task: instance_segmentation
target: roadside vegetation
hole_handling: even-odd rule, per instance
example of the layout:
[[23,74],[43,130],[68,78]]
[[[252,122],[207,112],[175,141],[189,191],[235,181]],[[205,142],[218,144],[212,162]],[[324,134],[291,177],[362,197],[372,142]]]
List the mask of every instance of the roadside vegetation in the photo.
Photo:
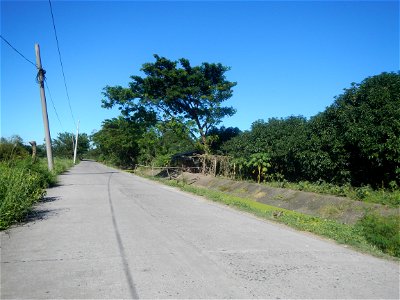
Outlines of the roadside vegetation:
[[[123,169],[133,169],[138,166],[165,167],[181,167],[186,162],[175,158],[185,153],[195,153],[189,166],[198,172],[245,181],[253,181],[271,186],[347,197],[354,200],[380,204],[392,208],[399,208],[400,201],[400,72],[383,73],[366,78],[361,83],[352,83],[323,111],[312,117],[294,116],[254,121],[250,129],[243,132],[237,128],[218,126],[224,117],[229,117],[235,113],[234,108],[221,106],[231,97],[236,83],[225,79],[229,68],[221,65],[204,63],[199,66],[191,66],[187,59],[172,61],[156,55],[155,62],[142,64],[143,77],[132,76],[128,87],[117,86],[104,88],[104,98],[101,102],[104,108],[118,107],[121,113],[120,117],[104,121],[102,128],[92,136],[94,148],[90,153],[93,158],[111,163]],[[299,229],[309,231],[361,249],[386,253],[393,256],[399,256],[399,215],[383,216],[370,211],[354,225],[347,225],[331,220],[303,215],[296,212],[285,211],[276,218],[273,214],[279,209],[246,199],[238,199],[220,192],[183,185],[183,189],[253,212],[279,221]],[[167,184],[178,184],[172,180]]]
[[45,195],[45,189],[57,183],[57,175],[65,171],[73,165],[71,159],[55,158],[53,171],[49,172],[47,168],[47,160],[40,157],[34,161],[30,158],[29,148],[23,145],[21,138],[16,136],[9,139],[1,138],[0,149],[0,230],[4,230],[16,222],[22,221],[31,210],[33,205],[42,199]]
[[268,181],[263,184],[273,187],[286,188],[294,190],[318,193],[323,194],[345,197],[358,201],[361,201],[386,205],[390,207],[399,207],[400,203],[400,190],[396,185],[392,187],[374,189],[370,186],[354,187],[349,184],[343,185],[334,184],[323,181],[312,182],[306,181],[295,182],[281,181]]
[[341,244],[348,245],[355,249],[378,256],[382,256],[389,255],[395,257],[400,258],[400,215],[394,215],[385,217],[371,213],[366,214],[360,221],[353,225],[345,224],[329,219],[306,215],[301,213],[272,206],[249,199],[234,196],[223,192],[200,187],[193,186],[181,181],[146,176],[146,177],[163,183],[167,185],[180,188],[181,190],[205,197],[210,200],[228,205],[244,211],[252,213],[262,218],[282,223],[296,229],[313,233],[333,240]]

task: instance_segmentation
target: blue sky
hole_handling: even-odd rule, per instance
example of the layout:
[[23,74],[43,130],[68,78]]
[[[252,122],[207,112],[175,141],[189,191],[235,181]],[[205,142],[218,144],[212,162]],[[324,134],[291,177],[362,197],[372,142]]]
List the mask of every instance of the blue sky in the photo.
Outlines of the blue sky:
[[[289,1],[177,1],[53,1],[52,4],[74,119],[79,120],[81,132],[89,133],[100,128],[103,120],[117,116],[120,112],[101,108],[102,90],[106,85],[128,85],[130,75],[140,75],[141,64],[153,61],[153,53],[172,59],[188,58],[194,66],[203,62],[218,62],[231,67],[226,78],[238,83],[234,90],[234,95],[226,104],[237,108],[237,114],[223,121],[224,126],[236,126],[243,130],[249,129],[255,120],[294,115],[312,116],[324,109],[353,82],[360,82],[365,78],[382,72],[399,70],[399,1],[393,1]],[[52,137],[63,131],[75,132],[74,124],[69,108],[61,71],[48,1],[5,1],[1,0],[1,35],[30,60],[35,61],[34,44],[40,43],[43,67],[47,72],[47,79],[53,101],[61,122],[57,119],[49,94],[47,94],[48,110]],[[34,140],[42,143],[44,136],[38,85],[35,81],[36,69],[1,41],[1,136],[8,137],[18,133],[25,141]]]

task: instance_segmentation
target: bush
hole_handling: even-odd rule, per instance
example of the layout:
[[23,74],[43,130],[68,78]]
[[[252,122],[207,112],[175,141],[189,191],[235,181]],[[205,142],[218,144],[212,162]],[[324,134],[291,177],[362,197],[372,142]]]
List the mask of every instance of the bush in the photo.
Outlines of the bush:
[[13,223],[21,220],[30,210],[33,204],[39,200],[45,193],[42,180],[38,174],[38,173],[20,166],[11,166],[5,163],[0,163],[0,229],[4,229]]
[[8,139],[4,138],[0,138],[0,161],[4,161],[8,160],[19,159],[27,158],[29,156],[29,152],[25,146],[23,144],[22,139],[18,136],[14,136]]
[[364,235],[368,242],[372,244],[384,252],[389,254],[393,256],[400,257],[400,215],[394,215],[385,217],[374,214],[367,214],[358,222],[356,226],[361,229],[362,234]]
[[46,160],[39,160],[34,163],[29,159],[23,160],[12,160],[5,162],[0,162],[0,230],[8,228],[10,225],[23,219],[31,209],[33,204],[39,201],[45,194],[45,189],[50,186],[55,184],[57,179],[56,176],[69,168],[73,163],[69,160],[56,159],[53,172],[48,171]]

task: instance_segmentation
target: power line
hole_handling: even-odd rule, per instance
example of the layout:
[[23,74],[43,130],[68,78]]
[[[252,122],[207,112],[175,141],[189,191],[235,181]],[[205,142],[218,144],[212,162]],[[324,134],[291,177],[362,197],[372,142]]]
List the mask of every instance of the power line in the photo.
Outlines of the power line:
[[75,127],[76,127],[76,124],[70,101],[70,99],[66,82],[66,79],[64,71],[59,44],[56,28],[55,23],[52,6],[51,1],[52,0],[49,0],[50,12],[51,12],[52,20],[55,36],[59,57],[60,64],[61,66],[64,83],[65,88],[68,101],[68,103],[70,111]]
[[52,97],[50,90],[48,86],[47,80],[46,77],[44,81],[48,92],[48,93],[50,97],[51,102],[57,118],[60,124],[62,131],[64,131],[64,129],[62,125],[61,121],[58,114],[54,103]]
[[36,64],[27,58],[19,51],[13,46],[12,46],[10,42],[9,42],[1,35],[0,34],[1,39],[5,42],[16,52],[28,62],[34,66],[37,67]]

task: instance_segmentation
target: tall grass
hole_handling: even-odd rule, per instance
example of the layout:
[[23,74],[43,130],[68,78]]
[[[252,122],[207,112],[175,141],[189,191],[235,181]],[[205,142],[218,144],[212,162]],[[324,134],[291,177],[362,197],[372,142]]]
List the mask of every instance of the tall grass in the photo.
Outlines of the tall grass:
[[41,199],[45,194],[45,189],[57,182],[57,175],[65,171],[72,166],[72,162],[64,159],[55,159],[55,167],[52,172],[48,171],[45,160],[41,159],[32,164],[31,159],[0,161],[0,230],[6,229],[13,223],[23,220],[27,214],[31,211],[33,205]]

